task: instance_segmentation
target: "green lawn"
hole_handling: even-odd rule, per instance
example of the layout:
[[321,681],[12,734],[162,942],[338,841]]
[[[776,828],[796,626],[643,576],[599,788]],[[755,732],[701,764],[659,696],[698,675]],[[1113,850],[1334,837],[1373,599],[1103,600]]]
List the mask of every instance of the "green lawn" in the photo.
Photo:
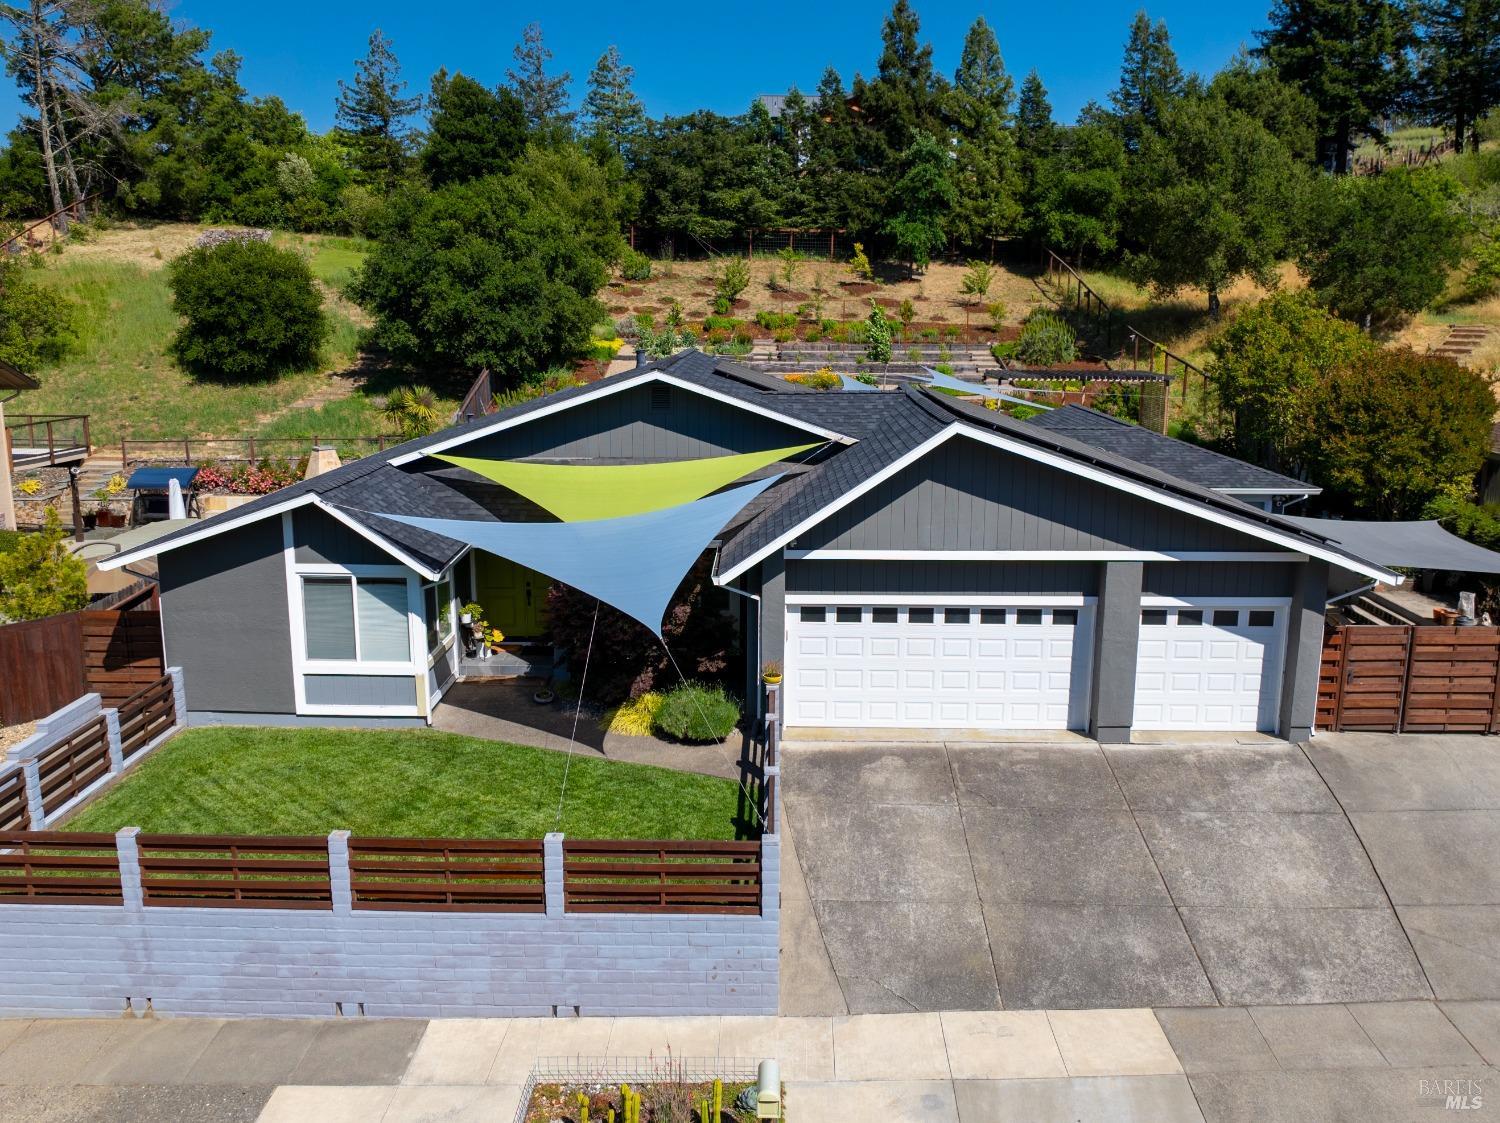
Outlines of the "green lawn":
[[436,732],[216,727],[187,730],[168,743],[116,788],[64,825],[66,830],[111,831],[134,825],[146,832],[316,836],[337,828],[374,836],[533,838],[558,829],[579,838],[746,838],[745,823],[737,817],[741,789],[732,781],[573,754],[560,828],[556,816],[566,758],[563,753]]

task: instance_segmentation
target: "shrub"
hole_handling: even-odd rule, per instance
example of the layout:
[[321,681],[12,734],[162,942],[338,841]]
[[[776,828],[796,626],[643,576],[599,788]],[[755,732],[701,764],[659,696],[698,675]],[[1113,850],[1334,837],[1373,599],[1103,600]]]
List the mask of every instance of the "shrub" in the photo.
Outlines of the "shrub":
[[976,303],[987,294],[992,281],[992,269],[987,263],[977,260],[970,260],[960,288],[961,294],[974,298],[972,302]]
[[740,706],[720,685],[688,682],[675,687],[666,694],[656,714],[655,724],[660,731],[678,740],[699,743],[723,741],[735,729],[740,717]]
[[654,731],[657,716],[665,699],[663,693],[648,691],[606,712],[599,724],[603,731],[630,736],[649,736]]
[[1006,305],[1002,302],[996,301],[988,304],[985,309],[990,317],[992,330],[998,333],[1004,329],[1004,320],[1006,312]]
[[794,327],[798,321],[794,313],[781,313],[763,310],[756,313],[755,320],[758,325],[766,330],[774,330]]
[[785,290],[789,290],[793,288],[800,269],[802,259],[800,254],[794,249],[790,247],[784,247],[776,253],[777,260],[776,273],[771,287],[776,287],[776,281],[780,281],[780,287]]
[[865,252],[862,243],[856,242],[854,246],[854,250],[849,263],[851,271],[859,278],[866,281],[873,279],[874,273],[869,259]]
[[328,331],[321,300],[308,264],[299,254],[260,242],[233,241],[213,246],[194,248],[172,262],[168,269],[175,311],[186,320],[170,345],[175,358],[188,369],[233,379],[260,379],[313,363]]
[[652,263],[650,258],[644,254],[636,251],[627,249],[622,257],[621,274],[623,279],[631,281],[644,281],[650,279],[652,271]]
[[507,409],[552,393],[584,384],[571,370],[564,368],[551,368],[537,377],[509,390],[496,394],[493,399],[496,411]]
[[879,380],[875,374],[868,372],[860,372],[853,376],[856,381],[866,385],[875,386],[879,384]]
[[748,262],[738,257],[733,257],[725,260],[721,269],[715,279],[715,289],[716,297],[721,298],[728,306],[750,285],[750,272]]
[[77,315],[75,307],[52,290],[42,288],[20,277],[18,268],[7,268],[0,264],[0,359],[24,371],[31,371],[40,365],[60,361],[76,348]]
[[820,391],[828,391],[837,389],[842,386],[842,381],[836,373],[829,367],[824,367],[811,372],[798,372],[789,374],[784,377],[786,381]]
[[8,552],[0,553],[0,620],[29,620],[83,608],[88,602],[86,567],[84,562],[69,552],[65,544],[67,534],[62,530],[57,512],[49,507],[45,514],[44,528],[41,532],[22,536]]
[[722,295],[716,295],[713,301],[713,309],[716,315],[728,315],[732,310],[732,301],[728,298]]
[[889,363],[892,357],[892,338],[891,323],[877,304],[872,299],[870,312],[866,322],[866,356],[872,362]]
[[1034,366],[1048,366],[1072,362],[1077,358],[1077,341],[1072,327],[1060,315],[1042,310],[1036,310],[1027,316],[1017,342],[1016,355],[1021,361]]
[[740,321],[733,317],[724,315],[707,316],[703,322],[703,331],[708,332],[716,330],[721,330],[732,332],[741,326]]

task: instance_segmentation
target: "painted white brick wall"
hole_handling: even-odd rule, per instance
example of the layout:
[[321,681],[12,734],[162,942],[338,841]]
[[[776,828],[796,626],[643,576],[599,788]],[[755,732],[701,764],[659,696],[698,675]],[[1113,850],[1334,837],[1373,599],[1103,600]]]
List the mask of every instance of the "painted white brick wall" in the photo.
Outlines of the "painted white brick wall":
[[148,1006],[163,1015],[329,1016],[341,1002],[347,1015],[362,1002],[366,1016],[521,1016],[582,1015],[767,1014],[777,1013],[779,924],[774,909],[767,916],[703,916],[487,914],[155,907],[0,905],[0,1015],[120,1014],[128,1002],[138,1014]]

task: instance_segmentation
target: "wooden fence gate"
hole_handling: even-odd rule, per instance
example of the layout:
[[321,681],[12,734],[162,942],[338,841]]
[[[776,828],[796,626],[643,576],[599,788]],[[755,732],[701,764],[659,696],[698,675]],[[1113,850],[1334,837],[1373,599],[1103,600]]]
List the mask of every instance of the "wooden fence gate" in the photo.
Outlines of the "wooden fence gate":
[[1317,716],[1318,729],[1383,732],[1500,732],[1500,627],[1380,626],[1350,625],[1328,630],[1320,670]]

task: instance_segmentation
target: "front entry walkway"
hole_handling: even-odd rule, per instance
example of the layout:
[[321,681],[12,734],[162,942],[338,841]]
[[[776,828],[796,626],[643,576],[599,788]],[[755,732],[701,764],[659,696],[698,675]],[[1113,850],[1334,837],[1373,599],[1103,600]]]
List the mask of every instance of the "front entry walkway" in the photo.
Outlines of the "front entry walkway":
[[815,1014],[948,1010],[1192,1006],[1500,998],[1500,744],[1491,738],[1328,735],[1305,751],[1292,745],[1139,746],[975,744],[788,745],[784,755],[786,821],[799,867],[784,873],[783,1012]]

